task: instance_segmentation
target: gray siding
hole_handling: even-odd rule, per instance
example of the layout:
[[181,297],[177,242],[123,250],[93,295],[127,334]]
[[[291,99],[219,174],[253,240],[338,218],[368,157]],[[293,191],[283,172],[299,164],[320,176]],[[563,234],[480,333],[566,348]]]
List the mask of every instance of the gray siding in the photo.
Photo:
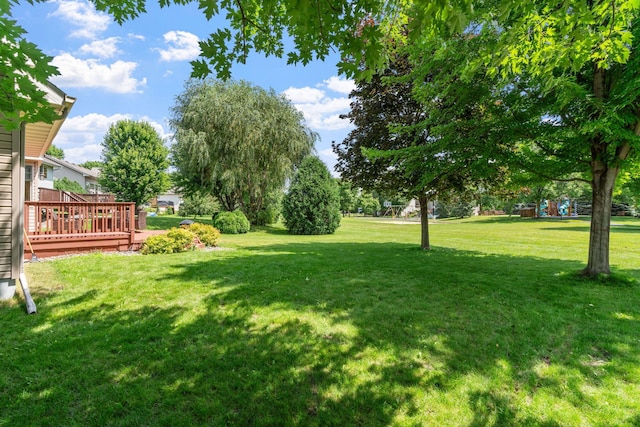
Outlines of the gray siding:
[[53,179],[57,180],[58,179],[62,179],[66,177],[68,179],[76,182],[82,186],[82,188],[86,190],[85,176],[83,174],[65,167],[61,167],[57,169],[54,169],[53,174]]

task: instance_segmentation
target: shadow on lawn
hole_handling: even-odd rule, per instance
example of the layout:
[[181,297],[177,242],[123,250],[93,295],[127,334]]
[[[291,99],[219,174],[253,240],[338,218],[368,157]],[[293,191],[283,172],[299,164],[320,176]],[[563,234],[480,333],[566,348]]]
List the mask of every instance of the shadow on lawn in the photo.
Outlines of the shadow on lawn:
[[[637,226],[625,224],[611,224],[610,230],[612,234],[624,233],[628,233],[635,234],[640,233],[640,226]],[[588,226],[583,227],[544,227],[545,230],[569,232],[579,232],[590,233],[590,227]]]
[[[560,413],[596,411],[606,405],[597,399],[599,388],[615,381],[624,381],[640,361],[640,314],[637,288],[612,288],[572,281],[566,273],[580,270],[580,263],[536,258],[493,256],[438,248],[427,253],[405,244],[292,244],[247,249],[254,254],[186,258],[161,280],[176,279],[204,289],[204,310],[186,322],[181,320],[191,313],[177,304],[170,308],[155,307],[152,303],[139,310],[120,310],[117,306],[99,303],[100,289],[54,306],[45,305],[37,316],[21,318],[23,341],[6,365],[13,382],[0,380],[0,384],[15,400],[9,405],[0,402],[0,425],[21,424],[16,407],[29,407],[36,424],[127,425],[336,425],[445,424],[457,420],[471,426],[568,424]],[[534,405],[541,395],[561,411],[548,413],[545,404]],[[86,299],[96,299],[95,308],[78,310],[73,308]],[[70,313],[63,318],[52,317],[60,308]],[[626,422],[613,418],[613,425]]]
[[[498,367],[505,362],[509,373],[505,381],[493,384],[497,388],[511,387],[515,392],[493,400],[491,406],[477,403],[495,396],[492,388],[466,396],[478,425],[485,425],[482,420],[493,419],[495,425],[518,423],[542,423],[543,419],[528,419],[511,400],[519,396],[535,396],[542,388],[556,400],[586,410],[597,403],[583,391],[615,378],[624,378],[639,361],[640,347],[637,338],[640,328],[636,289],[612,288],[572,280],[572,273],[583,267],[580,263],[536,258],[493,256],[443,249],[425,253],[410,245],[394,244],[291,244],[256,249],[256,254],[248,258],[199,261],[185,265],[177,276],[187,281],[195,278],[203,284],[215,282],[217,287],[228,291],[211,299],[211,305],[244,303],[251,307],[273,307],[318,315],[339,330],[341,325],[353,325],[358,332],[355,337],[334,333],[328,338],[301,323],[294,326],[294,336],[316,337],[308,351],[317,355],[312,369],[315,389],[319,390],[317,415],[321,422],[355,423],[354,416],[366,416],[363,423],[388,424],[399,414],[410,416],[429,413],[429,399],[439,392],[456,392],[459,382],[476,372],[492,381],[506,374]],[[381,351],[383,361],[377,361],[367,368],[367,381],[356,387],[358,380],[348,367],[351,362],[375,351]],[[308,356],[301,351],[292,365],[309,369]],[[328,398],[333,387],[342,388],[340,397]],[[397,387],[407,388],[402,398],[393,390]],[[283,345],[288,346],[289,338],[281,336]]]

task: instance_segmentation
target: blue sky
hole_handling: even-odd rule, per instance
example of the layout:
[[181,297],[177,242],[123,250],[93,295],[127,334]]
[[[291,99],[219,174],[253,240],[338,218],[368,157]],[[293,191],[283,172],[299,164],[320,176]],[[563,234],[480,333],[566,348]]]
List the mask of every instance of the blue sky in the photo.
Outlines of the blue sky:
[[[191,71],[190,61],[199,56],[198,40],[205,39],[216,29],[216,22],[207,20],[195,5],[159,8],[153,0],[149,2],[148,13],[120,26],[107,15],[96,11],[92,4],[82,0],[53,0],[33,5],[23,2],[13,8],[13,16],[27,32],[26,38],[40,47],[52,60],[62,74],[50,80],[77,101],[54,143],[65,151],[66,160],[76,163],[100,159],[100,144],[110,124],[121,119],[146,120],[154,126],[162,137],[169,138],[171,131],[167,123],[175,97],[181,93]],[[349,112],[348,94],[353,88],[353,82],[338,76],[335,65],[338,59],[337,54],[323,62],[318,61],[306,66],[286,66],[286,60],[253,54],[246,64],[233,66],[233,80],[245,80],[265,88],[272,88],[278,93],[284,93],[305,116],[306,125],[319,134],[321,139],[316,145],[317,153],[332,171],[335,159],[331,151],[331,140],[342,141],[351,128],[348,121],[339,119],[339,114]]]

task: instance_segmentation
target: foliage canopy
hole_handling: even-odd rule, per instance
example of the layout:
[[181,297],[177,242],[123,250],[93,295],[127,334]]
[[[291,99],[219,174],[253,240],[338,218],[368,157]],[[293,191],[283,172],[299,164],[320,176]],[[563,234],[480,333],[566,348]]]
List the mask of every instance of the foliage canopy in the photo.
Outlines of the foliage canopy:
[[135,202],[137,208],[151,199],[169,188],[169,180],[167,169],[169,165],[168,156],[168,151],[156,130],[148,122],[139,122],[128,120],[122,120],[111,125],[102,143],[102,160],[104,164],[99,181],[101,186],[106,190],[114,194],[119,201]]
[[54,144],[52,144],[46,152],[46,154],[50,155],[58,159],[64,160],[65,154],[63,149],[59,147],[58,147]]
[[303,116],[286,98],[277,95],[273,90],[266,90],[246,82],[197,81],[193,80],[187,83],[185,90],[176,100],[171,124],[175,132],[175,143],[172,148],[172,160],[177,172],[174,177],[179,186],[187,191],[206,191],[217,197],[224,210],[231,211],[240,208],[246,213],[252,223],[256,224],[271,192],[282,191],[286,180],[303,158],[312,151],[317,136],[303,125]]

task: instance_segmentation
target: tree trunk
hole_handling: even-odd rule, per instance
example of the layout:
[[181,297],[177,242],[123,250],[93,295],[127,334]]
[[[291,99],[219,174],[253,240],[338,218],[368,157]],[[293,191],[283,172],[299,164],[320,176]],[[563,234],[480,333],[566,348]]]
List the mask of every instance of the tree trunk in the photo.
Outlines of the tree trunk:
[[[592,211],[590,233],[588,261],[587,266],[581,273],[586,276],[593,277],[610,274],[609,256],[612,197],[613,190],[618,173],[620,163],[626,159],[630,153],[632,147],[628,142],[621,144],[617,147],[613,161],[607,161],[608,144],[601,135],[596,135],[591,141],[592,203]],[[602,100],[608,97],[608,88],[606,84],[606,70],[595,64],[593,83],[593,93],[595,98]],[[633,130],[636,135],[640,135],[640,120],[633,125]]]
[[610,275],[609,254],[610,228],[612,200],[612,195],[615,182],[619,169],[617,168],[602,168],[597,166],[603,166],[598,162],[593,162],[599,164],[593,167],[592,194],[592,210],[589,245],[588,262],[587,266],[581,273],[586,276],[593,277],[603,274]]
[[420,206],[421,228],[421,248],[424,250],[430,250],[429,234],[428,221],[428,198],[424,195],[420,195],[418,199]]

